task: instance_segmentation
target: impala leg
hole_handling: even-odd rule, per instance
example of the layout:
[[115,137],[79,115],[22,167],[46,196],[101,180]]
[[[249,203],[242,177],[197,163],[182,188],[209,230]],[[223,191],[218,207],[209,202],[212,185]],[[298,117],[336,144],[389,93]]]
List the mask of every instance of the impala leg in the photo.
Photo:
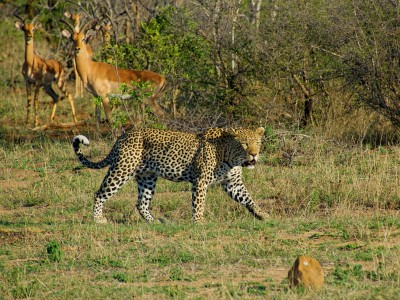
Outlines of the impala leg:
[[77,122],[76,113],[75,114],[74,100],[71,94],[68,93],[67,98],[68,96],[68,100],[70,104],[73,118],[74,123],[75,122]]
[[53,105],[52,110],[50,117],[49,123],[52,123],[54,119],[57,107],[57,103],[53,101]]
[[96,121],[97,125],[97,131],[99,131],[101,122],[101,106],[100,106],[96,104],[95,109],[95,116],[97,123]]
[[[67,97],[71,108],[73,119],[74,122],[77,122],[75,111],[74,102],[74,100],[72,96],[66,89],[65,83],[64,79],[65,79],[64,75],[64,71],[62,71],[58,80],[57,79],[57,84],[60,90],[63,94],[61,97],[61,101],[62,100],[66,97]],[[59,97],[54,91],[51,86],[48,89],[48,91],[49,95],[53,98],[54,102],[53,107],[53,111],[52,116],[50,121],[52,121],[52,118],[54,118],[55,112],[56,103],[58,102],[59,98]],[[78,76],[76,80],[77,83],[78,79],[80,80],[80,77]]]
[[34,101],[34,113],[35,127],[37,127],[39,122],[38,121],[38,105],[39,107],[38,100],[40,90],[40,86],[38,85],[35,86]]
[[[53,85],[47,85],[43,86],[44,91],[53,99],[53,104],[52,111],[50,116],[49,123],[52,123],[54,119],[56,113],[57,105],[58,101],[63,99],[64,96],[59,97],[59,96],[54,90],[52,86]],[[60,88],[61,92],[65,92],[63,91],[63,87],[62,84]]]
[[150,105],[154,113],[159,117],[163,117],[165,116],[165,112],[164,111],[161,107],[157,102],[157,95],[153,95],[145,100],[146,101],[148,105]]
[[83,82],[80,77],[76,67],[76,63],[74,58],[73,60],[73,65],[75,77],[75,98],[79,97],[82,98],[83,96]]
[[27,111],[25,124],[28,125],[29,121],[29,117],[30,111],[32,100],[32,93],[31,84],[28,82],[26,82],[27,101]]
[[82,98],[84,96],[85,86],[84,88],[84,83],[82,79],[79,79],[80,87],[80,94]]
[[155,90],[153,95],[145,100],[146,103],[151,106],[153,111],[157,116],[162,118],[163,117],[165,116],[165,112],[162,107],[158,104],[157,99],[157,98],[161,92],[162,92],[165,87],[166,81],[165,83],[165,79],[164,79],[157,85],[156,86],[156,90]]
[[84,89],[85,91],[84,86],[83,82],[80,78],[79,76],[79,92],[81,99],[84,95]]
[[108,124],[111,124],[111,106],[109,102],[109,99],[106,97],[101,98],[103,99],[103,105],[106,117]]

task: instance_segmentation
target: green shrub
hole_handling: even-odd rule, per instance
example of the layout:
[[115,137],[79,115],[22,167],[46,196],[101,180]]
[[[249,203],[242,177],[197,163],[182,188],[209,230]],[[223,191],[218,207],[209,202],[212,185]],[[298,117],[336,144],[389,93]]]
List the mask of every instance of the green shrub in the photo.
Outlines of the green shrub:
[[63,254],[61,247],[59,243],[55,241],[50,241],[47,246],[47,251],[48,257],[50,261],[57,262],[61,261]]

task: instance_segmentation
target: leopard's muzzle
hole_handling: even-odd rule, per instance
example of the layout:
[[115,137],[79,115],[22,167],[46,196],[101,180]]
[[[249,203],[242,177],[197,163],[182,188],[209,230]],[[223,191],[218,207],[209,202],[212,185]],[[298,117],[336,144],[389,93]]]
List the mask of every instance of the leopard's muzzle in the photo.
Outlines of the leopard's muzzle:
[[256,163],[257,163],[258,157],[258,155],[248,155],[247,159],[246,161],[242,163],[242,167],[245,167],[249,169],[253,169],[254,168]]

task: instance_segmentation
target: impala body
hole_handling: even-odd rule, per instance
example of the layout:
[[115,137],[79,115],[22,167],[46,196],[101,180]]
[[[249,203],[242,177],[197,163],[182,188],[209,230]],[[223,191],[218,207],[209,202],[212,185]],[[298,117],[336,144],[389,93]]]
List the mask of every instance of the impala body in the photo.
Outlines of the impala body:
[[[70,103],[74,122],[76,122],[75,110],[72,96],[65,91],[65,76],[63,67],[61,63],[55,60],[45,60],[34,53],[34,47],[33,38],[35,30],[41,27],[41,23],[34,24],[32,23],[21,23],[17,21],[15,24],[16,28],[22,30],[25,36],[25,60],[22,67],[22,73],[26,81],[27,101],[27,107],[26,124],[29,124],[29,117],[32,100],[32,87],[35,86],[34,99],[34,120],[35,126],[38,126],[38,99],[41,86],[47,94],[53,99],[53,106],[50,118],[50,123],[53,121],[57,106],[58,101],[61,100],[67,96]],[[56,83],[59,89],[64,94],[60,97],[54,90],[51,83]]]
[[[75,59],[78,73],[83,82],[86,89],[94,95],[101,97],[107,120],[110,124],[111,120],[111,109],[108,97],[107,95],[111,93],[116,92],[122,83],[130,85],[131,81],[137,82],[139,81],[146,82],[150,82],[152,86],[155,90],[152,96],[145,100],[152,108],[154,113],[159,116],[164,116],[164,111],[155,100],[165,86],[166,81],[164,77],[151,71],[145,70],[142,71],[136,70],[121,69],[113,65],[102,62],[94,62],[88,54],[88,49],[87,40],[95,31],[89,30],[86,35],[82,32],[73,32],[72,38],[75,48]],[[69,38],[71,35],[69,31],[64,30],[63,35]]]
[[[84,85],[80,77],[76,67],[76,62],[74,58],[73,60],[73,64],[75,79],[75,97],[83,97]],[[65,17],[72,20],[73,26],[72,25],[73,32],[74,32],[78,33],[81,29],[80,14],[73,14],[67,11],[64,14]],[[87,53],[89,57],[93,57],[93,51],[89,44],[86,45],[87,49]]]

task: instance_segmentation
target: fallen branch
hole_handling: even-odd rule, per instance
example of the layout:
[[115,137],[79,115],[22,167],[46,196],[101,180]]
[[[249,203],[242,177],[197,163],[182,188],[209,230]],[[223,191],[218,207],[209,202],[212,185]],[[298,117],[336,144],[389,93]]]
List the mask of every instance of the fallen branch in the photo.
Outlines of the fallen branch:
[[62,129],[74,127],[79,126],[85,125],[86,121],[79,121],[77,122],[59,123],[52,123],[41,126],[36,127],[31,130],[36,131],[44,131],[48,129]]
[[129,94],[116,94],[110,93],[107,95],[111,98],[116,98],[122,100],[127,100],[132,99],[132,96]]

